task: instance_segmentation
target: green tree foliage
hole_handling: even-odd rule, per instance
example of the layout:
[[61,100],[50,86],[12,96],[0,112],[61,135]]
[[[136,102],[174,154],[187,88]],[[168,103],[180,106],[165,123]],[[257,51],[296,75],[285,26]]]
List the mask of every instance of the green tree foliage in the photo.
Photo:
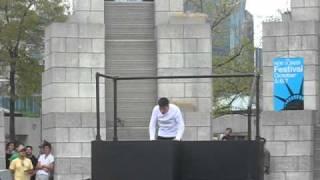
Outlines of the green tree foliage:
[[[213,70],[215,74],[221,74],[250,73],[254,72],[254,49],[252,40],[250,40],[243,34],[239,33],[239,43],[232,47],[230,45],[230,31],[237,28],[232,26],[230,21],[234,12],[236,12],[241,5],[241,0],[185,0],[185,7],[192,12],[201,12],[207,14],[211,23],[213,42],[212,40],[213,48]],[[213,79],[213,93],[214,97],[213,101],[214,107],[214,115],[219,116],[230,112],[232,107],[232,103],[240,98],[248,97],[250,93],[252,78],[228,78],[224,79]]]
[[66,19],[65,12],[66,7],[62,2],[62,0],[0,0],[0,62],[2,66],[6,67],[7,71],[1,73],[9,77],[10,115],[10,137],[12,141],[15,138],[14,125],[15,100],[19,97],[31,96],[34,93],[39,93],[41,88],[41,79],[42,67],[40,63],[43,57],[41,55],[44,49],[44,30],[47,25],[54,21],[62,21]]

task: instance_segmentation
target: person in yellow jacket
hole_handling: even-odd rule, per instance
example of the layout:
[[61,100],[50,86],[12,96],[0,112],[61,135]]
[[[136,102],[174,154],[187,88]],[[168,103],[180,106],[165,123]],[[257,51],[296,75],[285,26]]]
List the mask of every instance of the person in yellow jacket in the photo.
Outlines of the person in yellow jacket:
[[20,156],[12,161],[11,161],[9,169],[13,174],[14,180],[30,180],[30,174],[32,173],[33,167],[31,160],[26,157],[26,148],[23,146],[22,146],[18,148],[19,155]]

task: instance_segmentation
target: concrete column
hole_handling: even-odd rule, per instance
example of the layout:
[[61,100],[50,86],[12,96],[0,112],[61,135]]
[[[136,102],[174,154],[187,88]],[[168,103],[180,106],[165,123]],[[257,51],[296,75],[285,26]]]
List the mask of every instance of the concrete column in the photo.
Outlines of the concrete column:
[[319,44],[318,35],[318,29],[319,23],[314,21],[291,21],[287,22],[278,22],[264,23],[263,28],[263,106],[265,111],[273,111],[273,66],[272,62],[273,58],[286,56],[295,57],[304,57],[304,63],[305,67],[304,72],[304,108],[307,110],[315,110],[319,109],[319,74],[318,51]]
[[[95,91],[95,72],[104,73],[105,59],[104,49],[105,31],[103,6],[104,8],[104,1],[96,0],[85,0],[83,1],[75,1],[75,12],[66,23],[53,23],[46,29],[45,44],[45,71],[43,75],[42,88],[43,138],[47,140],[53,144],[53,152],[56,158],[55,167],[55,179],[60,180],[64,180],[85,179],[90,177],[91,173],[91,169],[90,161],[91,153],[90,142],[95,139],[95,114],[96,110]],[[100,110],[104,113],[104,84],[101,80],[101,91]]]
[[[182,14],[178,16],[171,16],[169,20],[170,24],[162,24],[157,26],[158,68],[158,76],[168,75],[170,76],[177,75],[206,75],[212,73],[212,55],[211,34],[210,25],[205,22],[206,17],[204,16],[193,17]],[[166,96],[174,103],[181,107],[186,121],[186,128],[184,138],[186,140],[208,140],[212,138],[211,130],[212,92],[212,79],[189,79],[187,80],[175,79],[169,80],[158,80],[158,97]]]
[[[267,139],[267,147],[271,153],[271,174],[265,179],[274,180],[278,179],[289,180],[301,179],[308,180],[319,179],[319,167],[318,158],[320,151],[318,151],[319,141],[318,113],[319,107],[319,63],[318,59],[319,53],[319,0],[291,0],[292,12],[287,14],[287,18],[282,22],[271,22],[263,24],[263,111],[261,121],[261,135]],[[280,56],[291,57],[304,57],[304,110],[298,111],[293,111],[273,112],[273,68],[272,59]]]

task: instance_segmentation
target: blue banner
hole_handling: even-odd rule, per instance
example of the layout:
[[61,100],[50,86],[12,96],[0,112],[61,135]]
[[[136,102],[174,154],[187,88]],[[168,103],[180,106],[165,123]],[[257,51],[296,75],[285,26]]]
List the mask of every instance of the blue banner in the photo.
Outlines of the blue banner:
[[304,110],[304,96],[303,92],[304,80],[304,58],[299,57],[291,58],[286,58],[283,57],[279,58],[273,58],[273,65],[274,69],[273,70],[274,88],[273,95],[274,109],[275,111],[292,110]]

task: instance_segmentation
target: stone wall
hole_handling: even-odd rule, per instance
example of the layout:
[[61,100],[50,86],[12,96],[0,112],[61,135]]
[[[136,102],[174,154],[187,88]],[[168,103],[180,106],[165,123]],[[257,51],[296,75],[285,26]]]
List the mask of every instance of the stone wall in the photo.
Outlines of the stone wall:
[[[182,14],[180,15],[172,15],[169,19],[170,24],[161,24],[157,26],[158,67],[158,76],[191,75],[207,75],[212,73],[212,57],[211,32],[210,25],[205,22],[206,17],[193,17]],[[183,139],[188,140],[208,140],[212,138],[211,130],[212,84],[212,79],[171,79],[167,80],[158,80],[158,97],[165,96],[170,98],[172,102],[180,106],[184,114],[186,125],[185,133]]]
[[[61,180],[85,179],[91,177],[90,164],[91,151],[90,142],[95,139],[95,113],[96,109],[95,94],[95,76],[96,72],[104,73],[105,62],[104,45],[105,38],[104,15],[104,2],[99,0],[76,1],[74,8],[75,12],[66,23],[52,23],[46,30],[45,43],[46,47],[45,56],[45,71],[43,75],[42,90],[43,138],[53,143],[53,153],[56,158],[54,179]],[[101,81],[101,101],[100,99],[101,112],[104,112],[104,81]]]
[[265,180],[294,180],[298,179],[309,180],[313,180],[313,161],[316,157],[314,155],[314,127],[315,125],[314,120],[318,118],[317,111],[287,111],[285,112],[263,112],[261,116],[261,136],[267,139],[266,147],[270,152],[271,156],[270,175],[266,176]]

